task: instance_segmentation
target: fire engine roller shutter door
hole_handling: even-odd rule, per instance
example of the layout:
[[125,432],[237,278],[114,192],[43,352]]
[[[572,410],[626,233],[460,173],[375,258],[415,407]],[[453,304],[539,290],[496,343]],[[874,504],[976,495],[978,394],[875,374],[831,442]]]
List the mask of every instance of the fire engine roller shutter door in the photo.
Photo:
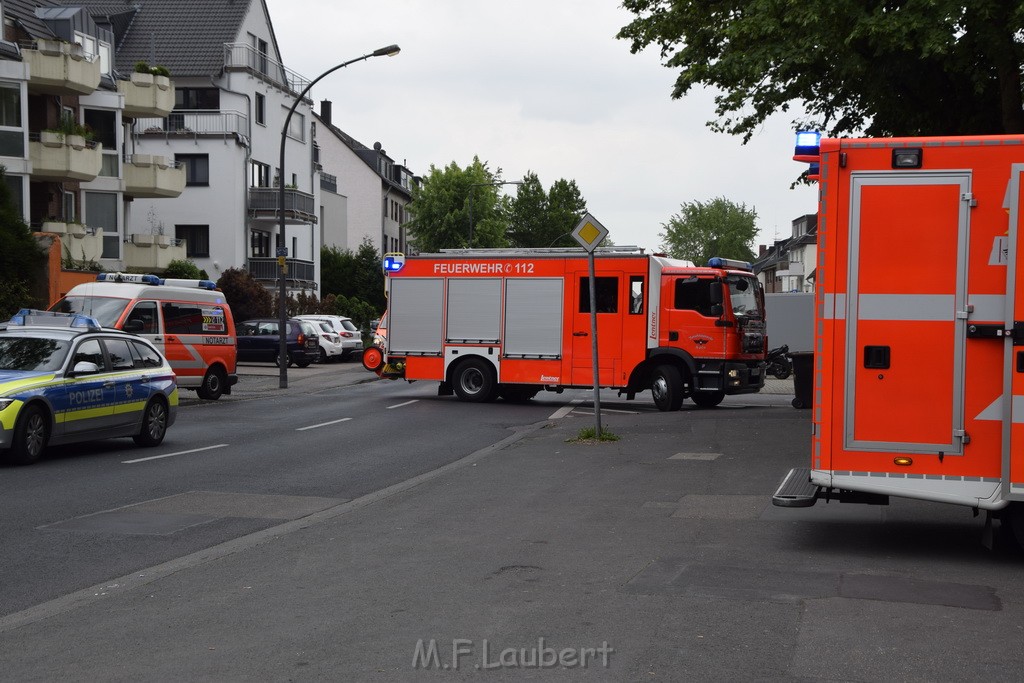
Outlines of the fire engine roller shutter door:
[[963,381],[964,323],[956,314],[965,308],[965,270],[969,214],[969,205],[960,198],[971,190],[969,173],[910,173],[854,174],[851,180],[850,252],[847,290],[845,375],[846,387],[844,443],[849,450],[962,454],[962,444],[953,431],[963,427]]
[[501,278],[449,278],[448,283],[447,334],[447,342],[494,343],[499,342],[501,301]]
[[[1003,401],[1010,400],[1008,419],[1004,416],[1003,472],[1009,472],[1008,483],[1004,477],[1004,486],[1009,485],[1009,491],[1004,490],[1004,496],[1016,501],[1024,501],[1024,339],[1006,340],[1006,359],[1008,363]],[[1010,228],[1008,236],[1007,265],[1007,293],[1011,322],[1024,321],[1024,201],[1024,164],[1013,164],[1012,171],[1010,205]]]
[[390,281],[389,311],[387,333],[389,354],[440,354],[442,349],[443,321],[443,280],[439,278],[410,278],[392,277]]
[[537,356],[555,358],[561,357],[563,310],[563,280],[559,278],[506,278],[506,295],[504,338],[504,352],[506,356]]

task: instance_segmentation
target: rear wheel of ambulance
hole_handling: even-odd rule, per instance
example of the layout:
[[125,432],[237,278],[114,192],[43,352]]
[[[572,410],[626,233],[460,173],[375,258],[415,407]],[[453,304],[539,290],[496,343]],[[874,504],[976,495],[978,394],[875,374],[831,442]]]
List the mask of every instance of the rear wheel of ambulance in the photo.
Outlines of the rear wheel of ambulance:
[[46,446],[49,435],[49,419],[45,410],[36,405],[29,405],[23,408],[16,424],[11,447],[7,459],[11,464],[22,465],[28,465],[38,460]]
[[681,374],[676,366],[668,365],[660,365],[655,369],[652,379],[651,390],[655,405],[660,411],[678,411],[682,405],[684,388]]
[[226,377],[223,369],[218,366],[209,368],[204,376],[202,384],[197,390],[198,397],[205,400],[218,400],[224,392],[226,385]]
[[168,407],[161,398],[154,398],[146,407],[140,432],[132,437],[137,445],[150,447],[159,445],[163,441],[168,425]]
[[493,367],[485,360],[478,358],[469,358],[460,363],[454,370],[452,383],[454,392],[460,400],[468,402],[486,402],[494,399],[497,394],[497,385]]
[[695,392],[691,397],[693,401],[698,407],[705,408],[711,408],[719,405],[723,400],[725,395],[723,391],[716,391],[708,392]]

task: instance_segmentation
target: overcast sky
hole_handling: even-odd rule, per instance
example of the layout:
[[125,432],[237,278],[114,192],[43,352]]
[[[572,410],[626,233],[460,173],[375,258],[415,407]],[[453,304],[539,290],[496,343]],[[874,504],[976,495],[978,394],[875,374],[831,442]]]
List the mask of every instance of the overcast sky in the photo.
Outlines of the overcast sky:
[[575,180],[592,214],[608,229],[615,244],[659,248],[663,226],[684,202],[709,200],[720,196],[757,210],[760,244],[789,235],[793,218],[817,211],[815,188],[788,189],[803,167],[792,160],[794,138],[788,114],[776,115],[744,146],[740,138],[711,132],[704,123],[714,116],[712,95],[698,92],[676,101],[669,96],[676,73],[662,66],[655,50],[631,55],[628,42],[613,37],[633,17],[614,0],[389,0],[266,0],[285,66],[310,80],[335,65],[396,42],[402,50],[398,56],[361,61],[326,77],[312,89],[312,99],[333,101],[333,123],[368,146],[379,141],[389,156],[423,176],[431,165],[443,167],[454,161],[465,168],[476,154],[506,180],[517,180],[532,170],[546,189],[559,178]]

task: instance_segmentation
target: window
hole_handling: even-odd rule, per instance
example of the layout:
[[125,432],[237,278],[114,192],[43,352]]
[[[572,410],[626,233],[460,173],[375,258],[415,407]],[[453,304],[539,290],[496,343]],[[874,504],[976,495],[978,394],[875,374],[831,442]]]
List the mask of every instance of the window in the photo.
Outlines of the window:
[[644,276],[630,276],[630,306],[629,313],[635,315],[644,313]]
[[251,234],[251,256],[255,258],[270,257],[270,232],[254,230]]
[[91,339],[81,343],[75,352],[71,367],[73,370],[79,362],[87,362],[95,364],[100,371],[105,370],[105,361],[99,341],[95,339]]
[[165,302],[161,305],[166,335],[173,335],[204,334],[204,312],[200,305],[181,302]]
[[8,186],[12,200],[17,209],[17,215],[24,216],[23,203],[23,191],[24,177],[5,173],[4,176],[4,181]]
[[103,152],[102,165],[100,175],[108,177],[119,177],[119,156],[117,138],[116,112],[109,110],[87,109],[83,111],[84,124],[93,132],[93,137],[96,142],[102,144]]
[[251,170],[250,187],[271,187],[270,176],[270,165],[255,161],[251,161],[250,172]]
[[184,87],[175,89],[175,109],[182,110],[220,110],[220,105],[219,98],[220,94],[220,90],[216,88],[193,88]]
[[135,366],[134,358],[129,347],[128,341],[124,339],[109,339],[104,341],[110,360],[113,371],[133,370]]
[[24,136],[21,114],[21,89],[18,83],[0,83],[0,156],[25,157]]
[[176,154],[174,159],[186,169],[186,186],[209,186],[209,155],[205,154]]
[[115,259],[120,258],[120,250],[121,238],[118,220],[117,203],[117,195],[112,193],[85,192],[85,221],[90,228],[103,228],[103,246],[101,258]]
[[[618,313],[618,277],[595,277],[595,292],[597,304],[596,313]],[[579,282],[580,292],[580,302],[579,313],[590,313],[590,294],[588,277],[581,277]]]
[[186,256],[190,258],[195,257],[209,257],[210,253],[209,246],[209,225],[175,225],[175,238],[185,240],[186,248]]
[[264,94],[257,93],[255,97],[255,119],[257,124],[266,125],[265,115],[266,113],[266,98]]
[[249,65],[260,74],[268,74],[268,60],[267,56],[268,48],[268,42],[252,34],[248,34],[250,44],[254,52],[254,56],[253,63]]
[[131,341],[131,346],[135,360],[135,367],[161,367],[163,363],[159,355],[151,348],[145,344],[137,341]]
[[75,221],[77,216],[74,192],[65,191],[62,193],[63,221],[66,222],[71,222]]
[[305,116],[302,114],[294,111],[291,118],[289,121],[288,136],[300,141],[305,141]]
[[125,321],[126,324],[131,322],[138,321],[144,324],[140,330],[134,332],[138,334],[159,334],[159,323],[157,315],[157,307],[156,302],[150,301],[144,301],[136,304],[132,309]]
[[674,300],[674,308],[678,310],[692,310],[706,317],[713,317],[711,297],[710,291],[713,280],[709,278],[701,278],[691,277],[677,279],[675,283]]

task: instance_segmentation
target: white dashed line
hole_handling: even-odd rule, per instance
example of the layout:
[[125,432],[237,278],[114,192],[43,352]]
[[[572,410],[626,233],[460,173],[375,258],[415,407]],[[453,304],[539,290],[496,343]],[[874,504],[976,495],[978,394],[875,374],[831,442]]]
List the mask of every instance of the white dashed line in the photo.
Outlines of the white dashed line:
[[414,399],[406,402],[386,407],[389,409],[397,408],[412,404],[418,402],[418,399]]
[[131,464],[165,458],[205,451],[221,448],[228,446],[230,444],[220,444],[211,446],[165,454],[136,459],[126,461],[122,461],[122,464]]
[[297,431],[304,431],[314,429],[339,423],[351,420],[353,418],[343,418],[331,421],[303,427],[295,429]]

